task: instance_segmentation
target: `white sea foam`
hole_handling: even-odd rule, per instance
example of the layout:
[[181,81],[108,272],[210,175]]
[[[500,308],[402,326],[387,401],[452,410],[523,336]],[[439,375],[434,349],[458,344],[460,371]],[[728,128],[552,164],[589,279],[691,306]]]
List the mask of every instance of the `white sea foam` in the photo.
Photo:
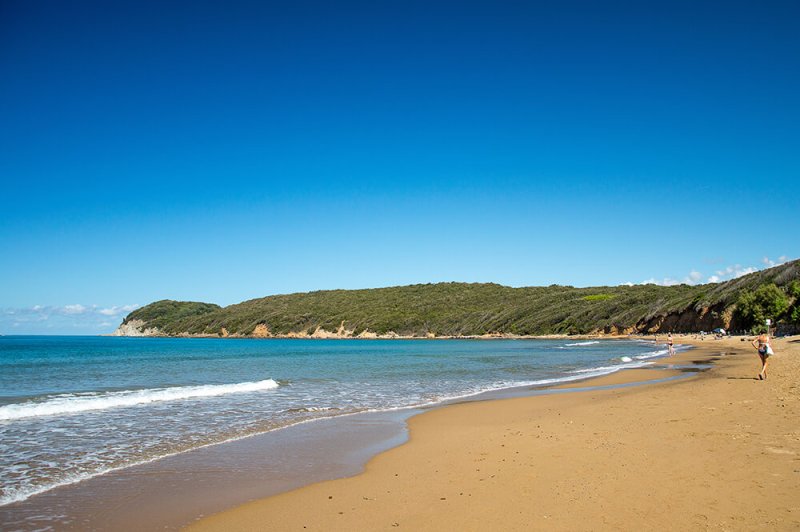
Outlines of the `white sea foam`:
[[290,408],[285,411],[290,414],[301,413],[309,413],[320,412],[337,411],[341,408],[333,407],[306,407]]
[[570,343],[564,345],[571,347],[586,346],[598,344],[601,343],[598,341],[585,341],[583,342]]
[[[634,356],[634,358],[640,360],[652,358],[662,356],[666,356],[669,352],[667,348],[664,348]],[[679,345],[675,344],[674,349],[675,353],[687,351],[692,346],[683,344]]]
[[592,374],[596,373],[600,375],[611,373],[624,369],[638,368],[654,364],[653,362],[643,361],[636,361],[628,362],[612,366],[605,366],[573,370],[571,373],[576,374]]
[[130,391],[108,392],[85,394],[63,394],[52,396],[40,402],[28,402],[0,407],[0,421],[6,421],[32,417],[65,415],[112,408],[137,406],[157,402],[210,397],[238,393],[262,391],[278,388],[278,383],[271,378],[260,381],[228,384],[189,386],[149,389]]
[[644,360],[661,356],[667,355],[668,351],[666,348],[661,350],[651,351],[639,355],[635,355],[634,358],[638,360]]

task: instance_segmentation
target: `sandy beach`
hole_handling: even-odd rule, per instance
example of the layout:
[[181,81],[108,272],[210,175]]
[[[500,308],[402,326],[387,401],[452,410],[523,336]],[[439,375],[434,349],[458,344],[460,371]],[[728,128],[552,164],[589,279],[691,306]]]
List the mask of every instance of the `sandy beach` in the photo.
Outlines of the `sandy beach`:
[[[372,458],[361,475],[316,484],[248,504],[197,521],[189,530],[606,530],[797,530],[800,526],[800,434],[798,386],[800,379],[800,338],[777,339],[766,382],[756,378],[760,365],[752,347],[738,337],[704,341],[678,336],[677,343],[694,343],[698,348],[658,362],[676,368],[626,371],[574,385],[570,393],[459,404],[436,409],[409,420],[410,442]],[[609,389],[583,388],[680,375],[709,363],[711,368],[676,380]]]

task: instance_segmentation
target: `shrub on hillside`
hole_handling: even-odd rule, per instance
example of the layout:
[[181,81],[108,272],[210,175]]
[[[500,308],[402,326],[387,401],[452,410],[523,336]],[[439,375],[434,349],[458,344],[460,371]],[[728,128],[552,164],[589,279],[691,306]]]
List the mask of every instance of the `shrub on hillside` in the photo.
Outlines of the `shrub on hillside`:
[[751,329],[754,333],[762,330],[767,318],[776,321],[783,317],[789,307],[789,300],[786,294],[773,283],[760,286],[755,292],[746,291],[741,294],[737,302],[736,313],[737,321],[741,327]]
[[800,281],[794,279],[787,287],[787,292],[790,297],[795,298],[800,298]]

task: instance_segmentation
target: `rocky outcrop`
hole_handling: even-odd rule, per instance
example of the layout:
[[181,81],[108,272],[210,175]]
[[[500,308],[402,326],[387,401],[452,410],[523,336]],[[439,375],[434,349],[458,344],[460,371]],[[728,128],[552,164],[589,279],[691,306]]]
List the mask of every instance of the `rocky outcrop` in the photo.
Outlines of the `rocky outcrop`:
[[338,329],[337,328],[337,333],[338,337],[343,338],[352,337],[354,331],[350,330],[345,327],[345,322],[346,321],[342,320]]
[[314,332],[309,335],[310,338],[321,339],[340,338],[335,332],[328,331],[318,326],[314,331]]
[[620,325],[610,325],[603,328],[602,334],[607,335],[616,336],[632,334],[636,331],[635,327],[627,327]]
[[139,337],[156,336],[165,336],[158,328],[145,328],[145,322],[142,320],[131,320],[122,324],[110,335],[113,336]]
[[659,316],[638,323],[635,328],[637,332],[648,333],[659,333],[676,332],[685,333],[701,331],[710,331],[716,328],[730,329],[731,323],[732,309],[721,306],[716,307],[694,308],[686,309],[680,312]]
[[251,334],[252,337],[257,338],[265,338],[272,337],[272,334],[266,324],[262,323],[258,323]]

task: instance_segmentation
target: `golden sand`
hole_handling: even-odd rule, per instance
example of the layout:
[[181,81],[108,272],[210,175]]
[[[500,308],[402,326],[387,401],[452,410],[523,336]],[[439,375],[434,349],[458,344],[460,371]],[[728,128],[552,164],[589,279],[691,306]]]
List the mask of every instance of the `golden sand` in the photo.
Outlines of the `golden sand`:
[[[359,476],[320,483],[255,502],[200,520],[190,530],[400,530],[800,530],[800,413],[798,397],[800,378],[800,339],[777,339],[766,382],[755,379],[760,367],[754,348],[738,338],[700,341],[677,337],[677,343],[695,343],[698,348],[659,362],[682,365],[713,361],[712,369],[682,380],[629,387],[460,404],[437,409],[409,420],[410,442],[373,458]],[[590,384],[608,384],[679,374],[675,371],[632,370],[593,380]]]

